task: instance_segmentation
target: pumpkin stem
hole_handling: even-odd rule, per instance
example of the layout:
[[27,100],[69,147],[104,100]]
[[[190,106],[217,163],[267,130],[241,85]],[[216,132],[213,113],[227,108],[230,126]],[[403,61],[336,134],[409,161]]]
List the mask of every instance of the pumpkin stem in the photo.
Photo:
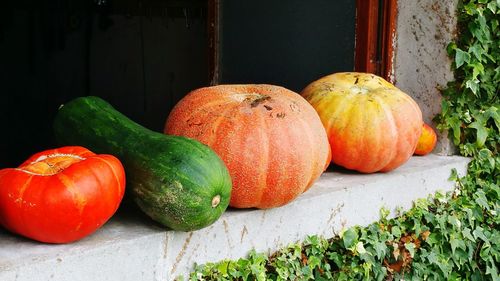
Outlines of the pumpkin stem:
[[31,174],[43,176],[48,176],[56,174],[62,171],[70,166],[75,163],[85,160],[85,158],[72,154],[59,154],[55,153],[57,154],[43,155],[34,161],[17,169]]
[[212,203],[211,204],[213,208],[217,207],[220,203],[221,199],[220,195],[216,195],[212,200]]

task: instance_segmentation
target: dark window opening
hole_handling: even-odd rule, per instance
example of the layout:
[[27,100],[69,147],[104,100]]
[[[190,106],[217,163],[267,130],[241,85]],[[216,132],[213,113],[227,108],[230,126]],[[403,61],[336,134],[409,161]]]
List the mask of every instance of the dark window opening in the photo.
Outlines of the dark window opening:
[[[113,106],[133,120],[153,130],[161,131],[169,111],[185,94],[194,89],[216,83],[265,83],[281,85],[297,92],[317,78],[337,71],[368,70],[357,66],[359,57],[369,53],[369,48],[359,48],[359,29],[361,0],[266,1],[180,0],[58,0],[50,1],[21,0],[8,2],[0,7],[0,68],[2,137],[0,141],[0,168],[17,166],[33,153],[57,146],[52,135],[52,121],[60,105],[78,96],[97,95],[109,101]],[[370,3],[391,2],[395,0],[369,0]],[[372,23],[368,22],[362,32],[367,32]],[[378,32],[374,40],[381,36]]]

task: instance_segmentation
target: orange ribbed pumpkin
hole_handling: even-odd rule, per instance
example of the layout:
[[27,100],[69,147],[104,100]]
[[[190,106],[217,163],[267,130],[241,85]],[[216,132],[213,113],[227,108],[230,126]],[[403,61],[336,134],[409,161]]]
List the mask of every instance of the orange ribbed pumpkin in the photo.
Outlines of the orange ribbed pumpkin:
[[332,161],[338,165],[365,173],[370,173],[380,171],[384,172],[392,170],[400,166],[410,158],[414,151],[421,133],[423,120],[420,108],[413,99],[382,78],[372,74],[364,73],[337,73],[322,78],[308,85],[302,92],[303,97],[307,99],[317,111],[327,132],[332,152]]
[[229,170],[233,183],[230,206],[238,208],[271,208],[286,204],[308,189],[326,168],[330,161],[329,147],[326,133],[316,112],[299,94],[278,86],[268,85],[220,85],[195,90],[182,99],[171,112],[165,124],[165,133],[193,138],[209,146],[222,158]]

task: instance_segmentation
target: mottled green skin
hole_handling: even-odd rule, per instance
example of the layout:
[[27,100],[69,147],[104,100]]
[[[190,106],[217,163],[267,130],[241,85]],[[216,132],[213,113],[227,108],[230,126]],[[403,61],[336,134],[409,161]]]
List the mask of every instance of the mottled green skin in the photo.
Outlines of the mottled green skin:
[[[217,220],[226,209],[229,203],[231,188],[231,179],[228,171],[221,159],[208,147],[195,140],[176,136],[169,136],[152,131],[139,125],[117,111],[108,103],[97,97],[81,97],[71,101],[60,108],[54,122],[54,128],[56,139],[65,145],[78,145],[83,146],[97,153],[105,153],[114,155],[122,161],[126,172],[128,193],[143,211],[154,220],[174,230],[190,231],[205,227]],[[218,195],[220,196],[220,202],[216,207],[212,207],[212,199]]]

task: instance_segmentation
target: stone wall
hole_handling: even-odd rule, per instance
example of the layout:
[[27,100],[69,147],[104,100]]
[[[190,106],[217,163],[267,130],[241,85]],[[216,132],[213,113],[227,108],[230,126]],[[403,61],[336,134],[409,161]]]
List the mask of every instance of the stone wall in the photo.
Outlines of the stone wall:
[[[447,82],[453,80],[453,73],[450,67],[451,61],[446,52],[446,46],[456,37],[456,14],[457,0],[438,1],[434,0],[399,0],[396,30],[394,45],[393,78],[397,87],[401,89],[413,97],[421,107],[425,122],[434,126],[432,118],[441,111],[441,95],[438,88],[446,86]],[[434,153],[447,155],[454,153],[454,147],[447,137],[446,132],[439,135],[439,141]]]

